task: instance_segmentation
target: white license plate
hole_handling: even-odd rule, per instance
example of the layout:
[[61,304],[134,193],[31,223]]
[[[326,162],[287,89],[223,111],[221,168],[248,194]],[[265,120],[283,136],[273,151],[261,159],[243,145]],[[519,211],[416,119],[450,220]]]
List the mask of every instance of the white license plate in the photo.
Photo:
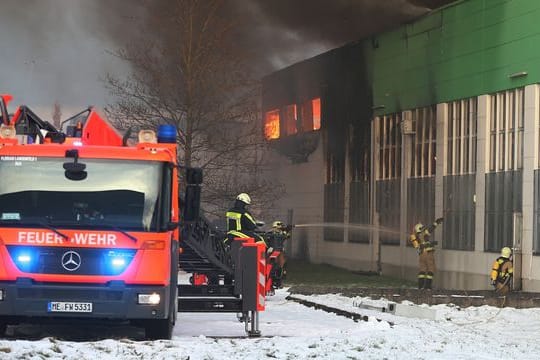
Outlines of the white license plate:
[[48,312],[65,312],[86,313],[92,313],[92,303],[76,302],[48,302]]

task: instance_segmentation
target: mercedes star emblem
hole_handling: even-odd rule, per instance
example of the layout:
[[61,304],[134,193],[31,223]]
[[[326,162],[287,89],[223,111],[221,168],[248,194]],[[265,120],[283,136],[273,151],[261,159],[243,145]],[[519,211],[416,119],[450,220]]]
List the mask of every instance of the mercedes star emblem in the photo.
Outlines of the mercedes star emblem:
[[80,267],[81,263],[81,258],[79,254],[77,252],[73,251],[68,251],[63,254],[61,261],[62,266],[65,270],[70,271],[74,271],[76,270]]

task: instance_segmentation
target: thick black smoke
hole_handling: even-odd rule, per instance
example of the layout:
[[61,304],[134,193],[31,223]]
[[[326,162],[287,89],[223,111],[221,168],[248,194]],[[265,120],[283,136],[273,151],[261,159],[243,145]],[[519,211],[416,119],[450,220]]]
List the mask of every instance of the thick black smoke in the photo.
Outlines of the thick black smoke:
[[[58,101],[64,106],[104,105],[108,102],[107,93],[101,80],[109,72],[118,77],[129,73],[130,67],[109,53],[139,40],[142,36],[151,37],[154,29],[144,20],[166,7],[170,0],[3,0],[0,10],[0,92],[10,92],[14,94],[17,102],[25,102],[32,105],[52,107],[53,102]],[[254,54],[252,63],[261,76],[269,72],[378,31],[392,28],[427,11],[427,7],[449,2],[448,0],[227,0],[227,5],[223,14],[239,25],[237,39],[240,44]]]
[[282,67],[351,41],[355,41],[374,33],[391,29],[411,20],[427,12],[431,9],[452,2],[452,0],[298,0],[294,1],[286,0],[237,0],[238,9],[250,10],[245,17],[255,31],[248,32],[246,38],[247,42],[262,44],[260,63],[265,70],[273,70],[277,67]]

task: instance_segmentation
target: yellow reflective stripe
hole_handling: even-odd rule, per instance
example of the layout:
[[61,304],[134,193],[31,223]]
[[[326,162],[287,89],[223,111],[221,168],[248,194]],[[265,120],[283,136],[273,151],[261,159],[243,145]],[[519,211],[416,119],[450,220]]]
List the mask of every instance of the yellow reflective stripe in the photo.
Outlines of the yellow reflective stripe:
[[248,213],[247,212],[244,214],[251,222],[255,223],[255,221],[252,216]]
[[235,221],[236,223],[236,229],[240,230],[241,228],[241,218],[242,214],[241,213],[233,212],[229,212],[229,210],[226,214],[227,219],[230,219]]
[[242,238],[248,238],[250,237],[245,234],[241,233],[242,232],[231,230],[233,231],[230,231],[226,234],[234,235],[235,237]]

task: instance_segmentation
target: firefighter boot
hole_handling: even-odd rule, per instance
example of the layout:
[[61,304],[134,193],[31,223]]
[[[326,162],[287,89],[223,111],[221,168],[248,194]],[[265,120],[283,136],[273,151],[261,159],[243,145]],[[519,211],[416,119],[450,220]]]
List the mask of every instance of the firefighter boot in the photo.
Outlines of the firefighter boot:
[[433,272],[427,272],[426,277],[425,285],[425,289],[427,289],[431,290],[432,288],[433,274],[434,276]]
[[418,289],[422,289],[424,288],[426,279],[423,277],[418,277]]

